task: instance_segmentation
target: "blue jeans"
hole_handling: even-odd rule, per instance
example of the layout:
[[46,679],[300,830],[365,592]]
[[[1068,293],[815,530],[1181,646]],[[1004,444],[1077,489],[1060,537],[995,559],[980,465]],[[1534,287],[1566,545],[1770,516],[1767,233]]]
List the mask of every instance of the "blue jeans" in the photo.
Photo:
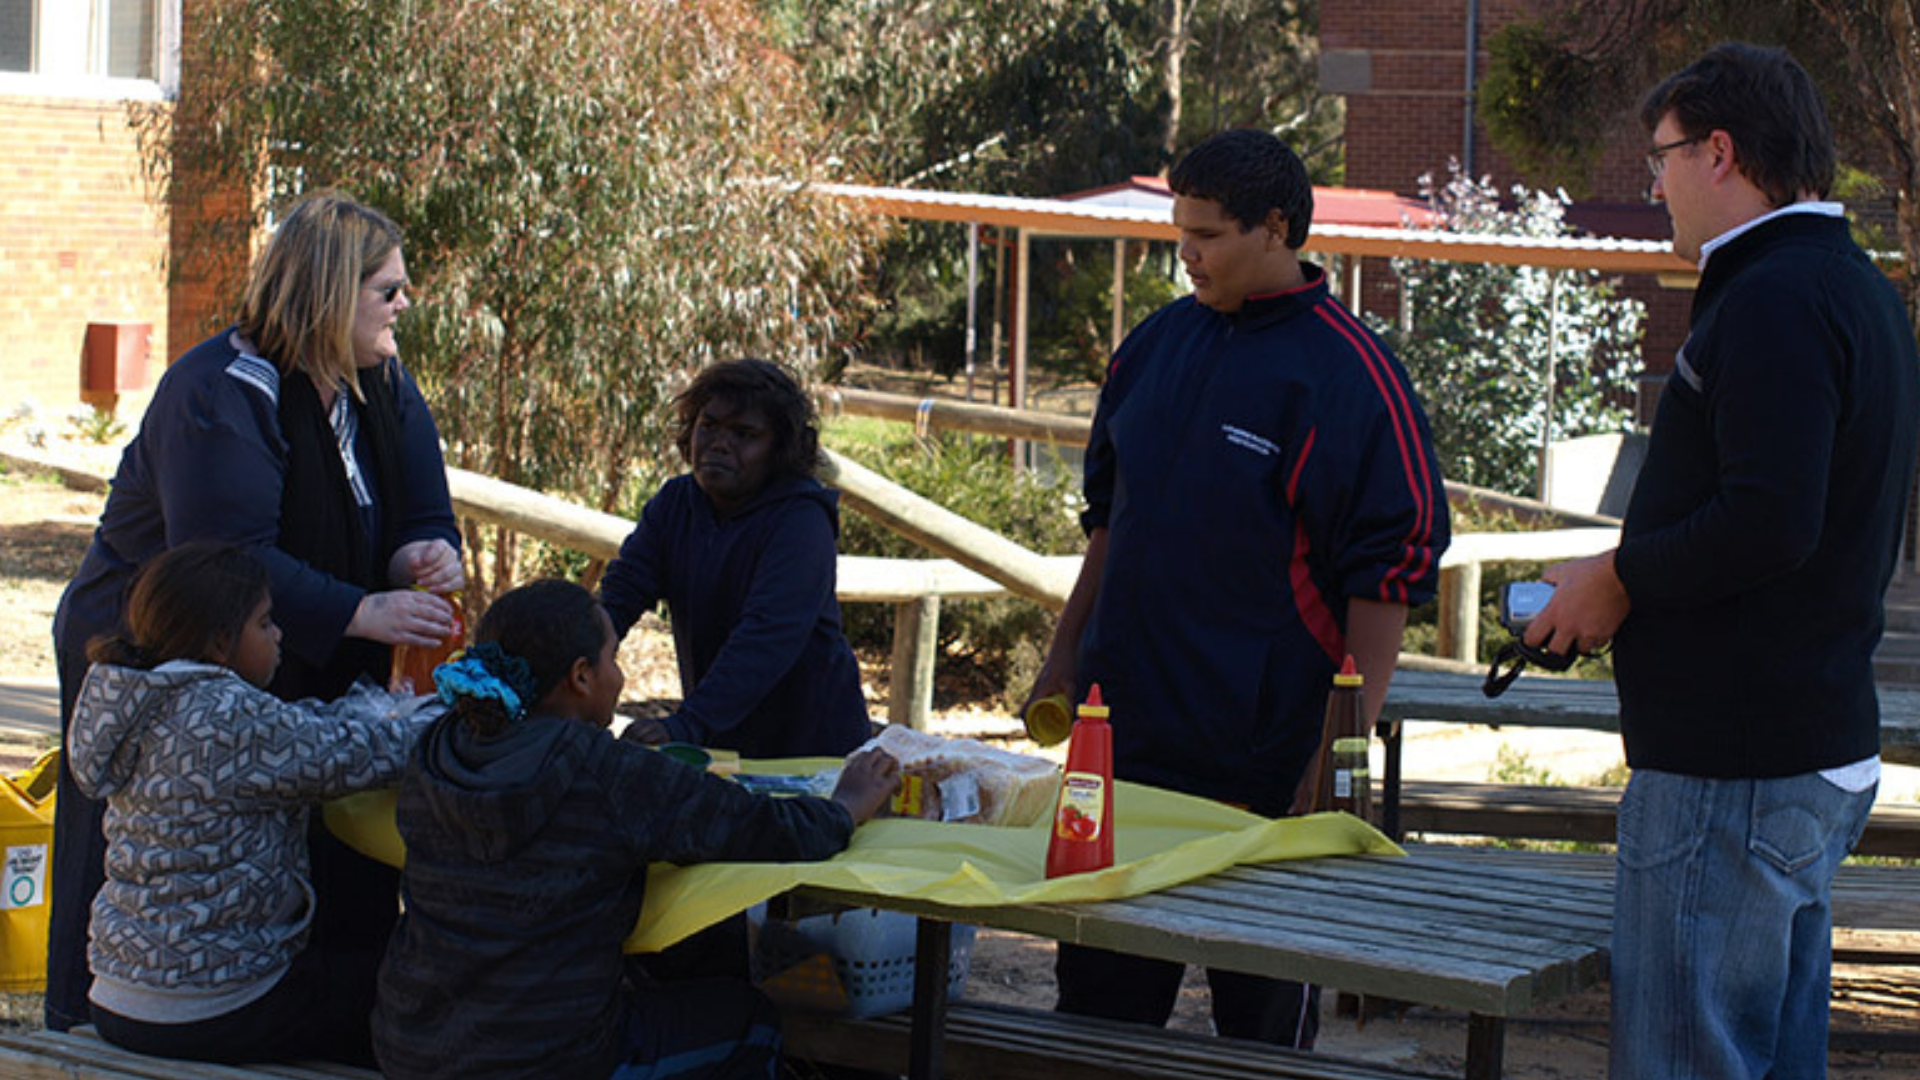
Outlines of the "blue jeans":
[[1836,869],[1862,832],[1875,792],[1848,793],[1815,773],[1768,780],[1717,780],[1636,769],[1620,804],[1613,935],[1610,1076],[1613,1080],[1796,1080],[1826,1076],[1831,952],[1830,889]]

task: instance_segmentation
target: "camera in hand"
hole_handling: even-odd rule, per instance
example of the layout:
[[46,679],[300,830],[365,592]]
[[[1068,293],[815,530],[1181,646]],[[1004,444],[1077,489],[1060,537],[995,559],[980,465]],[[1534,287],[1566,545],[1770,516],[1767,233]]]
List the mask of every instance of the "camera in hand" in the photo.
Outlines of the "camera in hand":
[[1498,614],[1501,624],[1512,636],[1512,640],[1503,646],[1490,667],[1483,690],[1487,697],[1497,697],[1514,682],[1529,663],[1545,671],[1566,671],[1582,654],[1577,649],[1564,653],[1553,652],[1543,647],[1528,645],[1524,639],[1527,629],[1552,598],[1555,586],[1542,582],[1509,582],[1501,591]]

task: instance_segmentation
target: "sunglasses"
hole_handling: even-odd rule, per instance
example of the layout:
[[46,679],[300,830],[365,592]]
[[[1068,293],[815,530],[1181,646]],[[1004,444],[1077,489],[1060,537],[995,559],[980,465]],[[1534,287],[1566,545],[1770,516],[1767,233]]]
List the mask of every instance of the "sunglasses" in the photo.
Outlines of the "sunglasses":
[[405,278],[384,286],[367,286],[380,297],[383,303],[392,304],[401,293],[410,287],[410,283]]

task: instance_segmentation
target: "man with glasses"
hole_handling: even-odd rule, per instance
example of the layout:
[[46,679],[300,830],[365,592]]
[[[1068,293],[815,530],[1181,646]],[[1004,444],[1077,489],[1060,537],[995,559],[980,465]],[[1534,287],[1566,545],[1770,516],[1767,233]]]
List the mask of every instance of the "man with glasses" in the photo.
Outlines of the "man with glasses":
[[1653,89],[1641,107],[1655,196],[1669,208],[1676,251],[1702,267],[1689,329],[1659,409],[1617,550],[1549,569],[1557,593],[1526,636],[1556,650],[1614,643],[1623,736],[1632,778],[1620,805],[1612,978],[1611,1073],[1613,1080],[1825,1076],[1833,875],[1863,827],[1879,780],[1878,717],[1872,658],[1883,624],[1883,596],[1897,557],[1920,417],[1920,359],[1901,298],[1853,241],[1839,205],[1825,200],[1835,172],[1830,126],[1807,73],[1782,50],[1724,43]]

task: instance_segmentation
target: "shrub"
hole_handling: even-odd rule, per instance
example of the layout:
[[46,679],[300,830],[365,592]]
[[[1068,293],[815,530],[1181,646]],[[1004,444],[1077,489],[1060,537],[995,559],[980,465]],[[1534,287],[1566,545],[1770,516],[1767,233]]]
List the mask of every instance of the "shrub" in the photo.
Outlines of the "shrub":
[[[829,430],[828,441],[863,465],[966,518],[1042,554],[1076,554],[1085,548],[1077,517],[1080,504],[1075,473],[1069,468],[1014,474],[1003,440],[944,433],[923,441],[902,433],[844,443]],[[1027,598],[1008,597],[984,600],[947,600],[942,604],[938,639],[944,671],[968,699],[992,699],[1004,707],[1016,707],[1028,689],[1053,626],[1053,614]],[[899,558],[935,558],[932,552],[851,510],[841,515],[841,553]],[[852,604],[843,609],[847,635],[856,648],[869,654],[890,649],[893,608],[877,604]]]
[[[1644,305],[1618,295],[1612,283],[1597,272],[1394,258],[1403,302],[1411,307],[1410,330],[1374,323],[1409,370],[1432,422],[1437,452],[1447,478],[1518,494],[1531,492],[1541,439],[1628,430],[1631,422],[1628,374],[1638,364]],[[1463,175],[1455,162],[1446,185],[1421,176],[1422,192],[1448,231],[1554,237],[1571,232],[1564,220],[1564,196],[1513,188],[1514,209],[1503,209],[1494,187]]]

